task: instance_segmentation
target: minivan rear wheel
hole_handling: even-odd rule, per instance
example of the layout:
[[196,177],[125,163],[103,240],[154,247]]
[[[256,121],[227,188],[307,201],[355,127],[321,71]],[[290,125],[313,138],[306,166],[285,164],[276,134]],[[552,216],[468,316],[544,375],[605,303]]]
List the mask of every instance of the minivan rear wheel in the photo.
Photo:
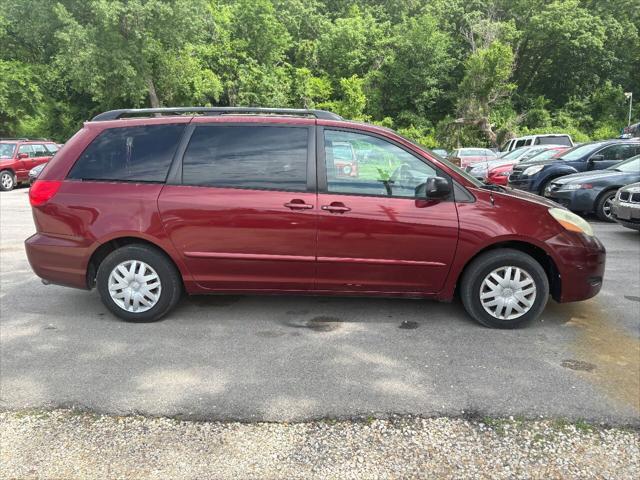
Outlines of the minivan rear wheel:
[[120,248],[110,253],[101,263],[98,269],[96,280],[98,291],[105,306],[118,317],[129,322],[151,322],[159,320],[171,310],[179,301],[182,291],[182,286],[179,272],[165,254],[152,247],[138,244],[132,244]]
[[469,315],[485,326],[497,328],[515,328],[538,317],[546,305],[549,294],[549,284],[547,276],[541,265],[531,256],[518,250],[505,248],[489,251],[477,257],[466,269],[461,283],[460,292],[463,304]]

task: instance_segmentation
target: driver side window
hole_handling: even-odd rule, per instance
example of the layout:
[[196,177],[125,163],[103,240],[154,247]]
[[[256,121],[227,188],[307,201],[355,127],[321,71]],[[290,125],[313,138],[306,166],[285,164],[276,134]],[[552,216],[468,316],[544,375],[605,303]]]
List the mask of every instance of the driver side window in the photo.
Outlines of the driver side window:
[[436,169],[399,147],[379,138],[364,134],[331,130],[324,130],[325,160],[328,192],[333,193],[371,195],[410,198],[415,198],[416,187],[426,182],[427,178],[437,176]]

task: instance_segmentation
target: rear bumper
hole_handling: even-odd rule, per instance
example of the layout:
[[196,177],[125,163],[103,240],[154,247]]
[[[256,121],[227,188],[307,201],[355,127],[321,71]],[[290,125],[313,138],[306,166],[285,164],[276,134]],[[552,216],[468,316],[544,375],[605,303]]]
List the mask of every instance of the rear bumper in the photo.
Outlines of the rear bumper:
[[83,289],[89,289],[87,283],[87,266],[92,250],[91,245],[82,239],[54,236],[37,233],[25,240],[25,247],[27,256],[32,269],[41,278],[50,283]]
[[[559,293],[559,298],[554,298],[561,303],[585,300],[594,297],[601,289],[603,280],[606,258],[606,251],[604,246],[597,237],[590,237],[580,234],[567,232],[553,238],[548,242],[555,254],[555,259],[560,275],[561,289]],[[579,242],[570,237],[580,236]]]

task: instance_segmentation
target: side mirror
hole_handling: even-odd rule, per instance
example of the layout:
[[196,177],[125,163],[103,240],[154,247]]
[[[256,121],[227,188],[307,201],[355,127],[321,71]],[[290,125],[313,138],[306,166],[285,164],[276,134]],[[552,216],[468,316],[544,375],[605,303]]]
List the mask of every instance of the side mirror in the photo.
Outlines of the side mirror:
[[447,179],[440,177],[429,177],[426,182],[417,186],[415,190],[415,196],[419,199],[441,199],[447,197],[451,192],[451,187]]
[[593,163],[597,161],[601,161],[604,160],[604,155],[600,154],[592,156],[589,160],[589,163]]
[[29,155],[26,153],[19,153],[18,155],[18,159],[24,159],[29,158]]

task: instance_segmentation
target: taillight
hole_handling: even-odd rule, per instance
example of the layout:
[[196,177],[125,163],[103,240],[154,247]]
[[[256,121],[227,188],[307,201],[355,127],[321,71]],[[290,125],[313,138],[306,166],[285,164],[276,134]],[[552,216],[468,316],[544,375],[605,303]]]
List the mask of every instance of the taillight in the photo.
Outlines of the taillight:
[[30,205],[34,207],[42,205],[51,199],[57,192],[62,183],[61,181],[43,180],[36,180],[29,190]]

